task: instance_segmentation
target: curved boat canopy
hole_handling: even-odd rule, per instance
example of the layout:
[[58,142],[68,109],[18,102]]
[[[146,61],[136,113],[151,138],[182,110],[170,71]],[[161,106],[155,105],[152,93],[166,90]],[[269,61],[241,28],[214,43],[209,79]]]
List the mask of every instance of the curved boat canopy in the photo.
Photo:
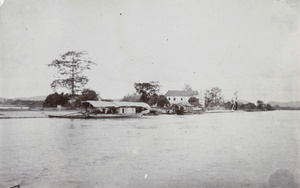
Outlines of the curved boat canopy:
[[115,107],[115,108],[124,107],[140,107],[145,108],[149,110],[150,110],[151,107],[146,103],[140,102],[131,102],[115,101],[110,102],[106,101],[93,101],[90,100],[86,101],[82,101],[82,103],[88,103],[92,105],[93,107],[98,108]]

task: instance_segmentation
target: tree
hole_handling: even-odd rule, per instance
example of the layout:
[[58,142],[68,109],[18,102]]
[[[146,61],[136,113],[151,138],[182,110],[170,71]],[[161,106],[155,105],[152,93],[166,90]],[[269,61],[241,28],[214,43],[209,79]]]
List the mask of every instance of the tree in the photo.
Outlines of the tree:
[[68,95],[64,95],[64,93],[58,94],[56,91],[55,93],[48,95],[45,100],[44,105],[44,106],[49,107],[56,107],[57,105],[61,105],[63,106],[67,104],[69,99]]
[[183,90],[188,91],[192,91],[192,87],[188,84],[185,84]]
[[88,89],[83,89],[83,92],[82,90],[81,95],[76,95],[75,97],[75,101],[73,105],[79,107],[81,106],[81,101],[92,100],[98,101],[98,95],[94,90]]
[[246,110],[252,110],[256,108],[256,105],[253,103],[250,102],[246,104],[245,107]]
[[81,96],[81,100],[83,101],[90,100],[95,100],[95,101],[99,100],[98,96],[99,96],[94,90],[88,89],[83,89]]
[[199,107],[200,106],[199,99],[195,97],[190,97],[188,100],[188,102],[192,105],[196,107]]
[[159,95],[157,101],[157,106],[162,107],[170,105],[170,103],[167,98],[167,97],[163,95]]
[[58,69],[58,79],[54,80],[51,84],[51,86],[54,91],[59,87],[63,87],[71,91],[71,98],[75,99],[74,98],[75,94],[79,92],[88,82],[89,81],[87,77],[82,74],[84,70],[90,70],[92,65],[96,65],[97,64],[91,61],[86,57],[87,53],[86,51],[70,51],[66,53],[62,55],[61,54],[59,59],[56,59],[51,62],[53,63],[48,64],[49,67],[54,67]]
[[231,110],[233,105],[232,102],[228,101],[229,102],[224,103],[224,106],[226,110]]
[[266,105],[266,110],[271,111],[275,110],[276,109],[269,104]]
[[150,98],[148,102],[149,105],[152,106],[156,104],[157,104],[158,96],[155,92]]
[[132,95],[129,94],[123,97],[122,101],[133,102],[139,102],[141,97],[141,96],[135,93],[131,94]]
[[160,89],[159,82],[155,81],[152,81],[148,83],[135,83],[134,86],[136,90],[137,93],[141,95],[140,100],[142,102],[146,102],[147,104],[149,100],[152,95],[156,94],[159,90]]
[[208,107],[208,106],[210,107],[222,105],[224,102],[224,98],[222,94],[222,90],[221,89],[217,87],[213,87],[212,89],[208,90],[206,90],[205,95],[205,106]]
[[257,103],[257,109],[261,110],[265,110],[266,106],[263,101],[258,100]]

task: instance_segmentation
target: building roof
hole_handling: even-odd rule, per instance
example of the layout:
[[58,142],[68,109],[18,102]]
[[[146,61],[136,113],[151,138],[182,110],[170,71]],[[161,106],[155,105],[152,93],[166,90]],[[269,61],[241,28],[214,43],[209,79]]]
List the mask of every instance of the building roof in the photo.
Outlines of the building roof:
[[142,107],[148,109],[152,108],[146,103],[140,102],[128,102],[114,101],[110,102],[106,101],[92,101],[88,100],[90,101],[84,101],[81,103],[89,103],[93,106],[97,108],[114,107],[118,108],[119,107]]
[[199,95],[198,91],[190,90],[191,91],[181,90],[168,90],[168,92],[164,95],[167,96],[185,96],[189,97],[197,95]]

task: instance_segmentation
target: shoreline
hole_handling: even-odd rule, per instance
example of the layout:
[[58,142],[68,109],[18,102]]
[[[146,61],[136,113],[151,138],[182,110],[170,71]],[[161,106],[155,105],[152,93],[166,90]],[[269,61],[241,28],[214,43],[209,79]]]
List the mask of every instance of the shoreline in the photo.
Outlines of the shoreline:
[[79,112],[78,111],[72,110],[67,110],[57,111],[51,110],[47,111],[37,110],[32,111],[30,110],[18,110],[10,111],[6,110],[4,111],[0,111],[0,119],[18,119],[35,118],[48,118],[49,113],[50,114],[52,115],[66,113],[66,114],[75,112]]
[[[60,111],[54,110],[49,110],[43,111],[45,110],[0,110],[0,119],[18,119],[37,118],[48,118],[48,115],[55,115],[68,114],[78,112],[81,110],[64,110]],[[207,111],[203,113],[205,114],[209,114],[228,113],[232,113],[232,111],[228,110],[224,110],[222,111]],[[247,111],[239,110],[236,112],[269,112],[267,111]],[[275,110],[278,111],[290,111],[288,110]],[[292,111],[298,111],[296,110],[289,110]]]

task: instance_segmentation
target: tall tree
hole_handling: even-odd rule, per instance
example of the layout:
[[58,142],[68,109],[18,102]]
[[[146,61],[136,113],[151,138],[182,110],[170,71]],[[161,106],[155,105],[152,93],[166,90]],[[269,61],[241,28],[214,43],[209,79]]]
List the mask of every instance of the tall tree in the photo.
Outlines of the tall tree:
[[185,84],[183,89],[186,91],[192,91],[192,87],[188,84]]
[[135,83],[134,86],[136,90],[137,93],[141,94],[141,96],[140,101],[148,103],[149,99],[160,90],[159,82],[155,81],[150,81],[152,82],[142,83]]
[[205,95],[205,106],[208,107],[208,106],[210,107],[222,105],[224,102],[224,98],[222,94],[222,90],[221,89],[217,87],[213,87],[212,89],[208,90],[206,90]]
[[53,60],[52,63],[48,64],[49,67],[54,67],[58,69],[58,79],[54,80],[51,84],[52,89],[55,90],[59,87],[63,87],[67,89],[71,92],[71,97],[74,99],[75,94],[79,92],[88,82],[89,81],[87,77],[87,76],[82,75],[85,70],[90,70],[92,65],[96,65],[97,64],[93,62],[86,56],[88,52],[84,51],[70,51],[62,55],[60,55],[60,58]]

